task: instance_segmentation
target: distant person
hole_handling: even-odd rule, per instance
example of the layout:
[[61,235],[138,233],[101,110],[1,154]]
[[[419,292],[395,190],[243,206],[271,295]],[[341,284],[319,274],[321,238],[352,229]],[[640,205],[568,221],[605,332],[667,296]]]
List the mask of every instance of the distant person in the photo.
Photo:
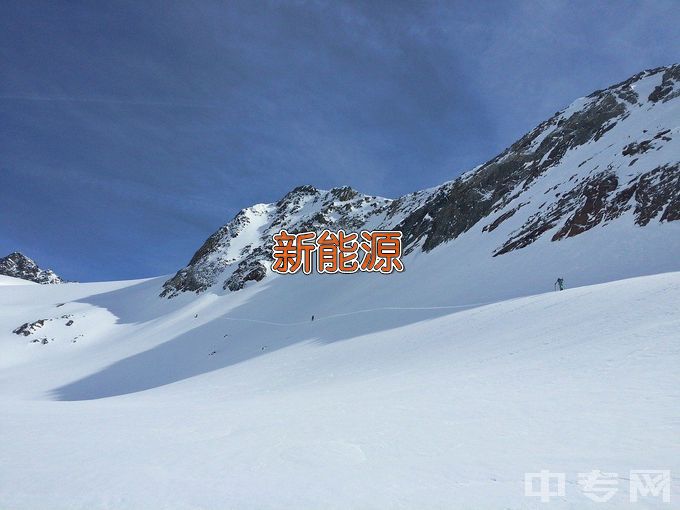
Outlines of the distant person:
[[563,291],[564,289],[564,280],[562,277],[558,277],[554,285],[555,290]]
[[311,321],[313,322],[315,317],[314,316],[313,314],[311,317]]

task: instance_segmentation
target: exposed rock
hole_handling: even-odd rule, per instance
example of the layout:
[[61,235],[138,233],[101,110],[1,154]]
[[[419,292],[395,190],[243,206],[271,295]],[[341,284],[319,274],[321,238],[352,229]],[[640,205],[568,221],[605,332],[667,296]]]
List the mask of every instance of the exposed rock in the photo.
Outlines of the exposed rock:
[[624,156],[628,156],[645,153],[651,148],[651,140],[644,140],[640,142],[634,142],[628,145],[623,149],[622,153]]
[[561,229],[553,235],[552,240],[556,241],[566,237],[571,237],[579,234],[601,223],[605,216],[607,200],[611,193],[617,189],[618,183],[617,176],[610,174],[604,173],[596,178],[586,182],[579,191],[578,196],[583,203],[576,210],[566,221]]
[[31,259],[18,252],[14,252],[0,259],[0,275],[3,275],[26,280],[42,284],[53,284],[66,282],[51,270],[42,269]]
[[265,248],[260,248],[255,252],[253,252],[253,256],[240,262],[236,269],[232,274],[224,283],[223,288],[233,291],[239,290],[243,288],[248,281],[261,281],[267,274],[267,267],[263,264],[262,259],[266,259]]
[[222,288],[236,291],[245,287],[248,283],[262,280],[270,272],[273,235],[285,228],[290,234],[310,231],[319,232],[326,228],[354,231],[371,224],[377,226],[383,224],[387,218],[400,218],[411,205],[405,200],[395,207],[393,200],[363,195],[348,187],[336,188],[329,191],[321,191],[311,186],[300,186],[287,194],[275,204],[259,204],[240,211],[231,222],[222,227],[205,242],[192,258],[189,264],[164,284],[161,296],[172,297],[183,291],[201,292],[213,285],[221,282]]
[[14,330],[13,329],[13,333],[19,335],[28,336],[32,334],[43,327],[44,325],[49,319],[40,319],[33,322],[29,323],[28,322],[23,324]]
[[[51,318],[39,319],[35,321],[25,323],[13,330],[13,333],[18,335],[29,336],[33,334],[45,326],[46,323],[59,319],[69,319],[74,315],[70,314],[66,314],[56,318]],[[67,326],[71,326],[74,324],[74,320],[70,319],[64,324]],[[37,340],[33,340],[34,343]]]
[[[363,195],[347,186],[325,191],[309,186],[298,186],[276,203],[256,205],[243,210],[206,240],[187,265],[164,284],[161,295],[171,297],[186,291],[201,292],[216,285],[235,292],[268,276],[271,264],[272,235],[284,228],[290,233],[328,229],[356,232],[362,230],[400,230],[403,234],[403,252],[406,256],[415,250],[429,251],[472,230],[493,238],[497,248],[489,255],[498,256],[527,247],[545,235],[552,243],[576,236],[619,219],[629,210],[635,224],[642,227],[653,221],[667,222],[680,219],[680,182],[677,115],[673,116],[680,93],[680,64],[641,72],[622,82],[579,99],[540,124],[493,159],[450,182],[393,200]],[[640,90],[653,91],[644,98]],[[508,224],[520,226],[509,232]]]
[[680,219],[680,167],[677,163],[674,165],[665,165],[643,175],[639,179],[635,194],[636,205],[635,209],[636,225],[645,226],[663,210],[660,221],[675,221]]
[[519,204],[519,205],[502,214],[498,217],[491,223],[483,227],[482,231],[487,232],[491,232],[497,228],[500,224],[514,215],[524,204]]
[[[422,250],[429,251],[442,243],[454,239],[492,212],[498,201],[506,203],[512,201],[511,191],[522,183],[524,190],[536,179],[558,163],[567,151],[593,140],[597,140],[616,124],[611,120],[625,114],[625,106],[617,102],[615,94],[609,89],[589,96],[589,101],[583,110],[565,118],[561,112],[539,126],[491,161],[482,166],[469,176],[455,181],[397,227],[404,232],[404,238],[407,245],[423,239]],[[431,222],[422,222],[426,214],[435,219]],[[536,232],[524,240],[537,238],[541,233]],[[522,241],[516,246],[527,246]]]
[[680,96],[680,65],[676,64],[664,70],[661,84],[653,90],[648,99],[653,102],[657,102],[660,101],[665,102]]

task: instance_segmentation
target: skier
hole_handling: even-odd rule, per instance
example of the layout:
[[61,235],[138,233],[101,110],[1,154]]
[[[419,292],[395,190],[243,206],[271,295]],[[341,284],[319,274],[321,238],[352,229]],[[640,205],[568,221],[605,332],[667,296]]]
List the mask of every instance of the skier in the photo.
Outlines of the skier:
[[556,291],[558,287],[560,292],[564,290],[564,280],[562,277],[558,277],[554,285]]
[[311,316],[311,320],[313,323],[314,319],[314,315]]

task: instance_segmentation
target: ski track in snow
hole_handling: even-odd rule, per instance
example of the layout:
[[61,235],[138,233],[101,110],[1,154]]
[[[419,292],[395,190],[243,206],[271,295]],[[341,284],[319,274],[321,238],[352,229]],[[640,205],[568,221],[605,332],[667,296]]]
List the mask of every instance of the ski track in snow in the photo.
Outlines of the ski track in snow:
[[457,305],[449,305],[425,307],[381,307],[371,308],[336,314],[321,317],[317,317],[313,320],[290,322],[280,322],[268,321],[260,319],[231,317],[227,316],[222,317],[223,320],[242,322],[248,322],[280,326],[294,326],[306,324],[310,322],[317,322],[356,315],[381,311],[396,311],[443,310],[466,309],[496,303],[493,301],[485,302]]

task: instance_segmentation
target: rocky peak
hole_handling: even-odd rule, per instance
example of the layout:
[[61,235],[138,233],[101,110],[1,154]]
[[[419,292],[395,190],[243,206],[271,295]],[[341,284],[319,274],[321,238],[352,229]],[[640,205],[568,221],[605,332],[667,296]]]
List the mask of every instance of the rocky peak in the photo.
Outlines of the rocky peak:
[[22,279],[42,284],[52,284],[65,282],[57,275],[52,270],[46,269],[41,269],[33,260],[18,252],[14,252],[0,259],[0,274],[3,275]]
[[342,187],[337,187],[330,190],[330,194],[338,200],[342,202],[348,201],[356,197],[359,193],[355,190],[348,186],[344,186]]
[[485,255],[492,257],[528,247],[541,237],[557,242],[615,221],[631,221],[636,227],[643,227],[654,221],[667,222],[680,219],[680,94],[680,64],[640,72],[622,82],[579,99],[540,124],[494,158],[457,178],[438,187],[409,194],[395,200],[361,194],[349,187],[339,187],[326,191],[310,186],[298,186],[274,204],[260,204],[243,210],[230,222],[215,232],[193,256],[189,264],[164,284],[162,295],[171,297],[183,291],[200,292],[219,283],[224,289],[239,290],[249,282],[261,280],[269,273],[272,235],[283,228],[291,232],[320,231],[326,228],[354,231],[365,229],[402,230],[406,255],[415,250],[429,251],[475,230],[493,241],[495,248]]
[[171,297],[183,291],[200,292],[220,282],[224,289],[239,290],[250,281],[259,281],[268,274],[271,261],[272,236],[284,228],[291,233],[310,231],[318,232],[326,228],[354,231],[371,225],[378,226],[394,211],[390,208],[393,201],[385,198],[363,195],[348,187],[335,188],[329,191],[319,190],[312,186],[299,186],[288,193],[278,202],[271,204],[259,204],[242,210],[233,219],[208,238],[204,244],[194,255],[188,265],[166,282],[161,295]]

